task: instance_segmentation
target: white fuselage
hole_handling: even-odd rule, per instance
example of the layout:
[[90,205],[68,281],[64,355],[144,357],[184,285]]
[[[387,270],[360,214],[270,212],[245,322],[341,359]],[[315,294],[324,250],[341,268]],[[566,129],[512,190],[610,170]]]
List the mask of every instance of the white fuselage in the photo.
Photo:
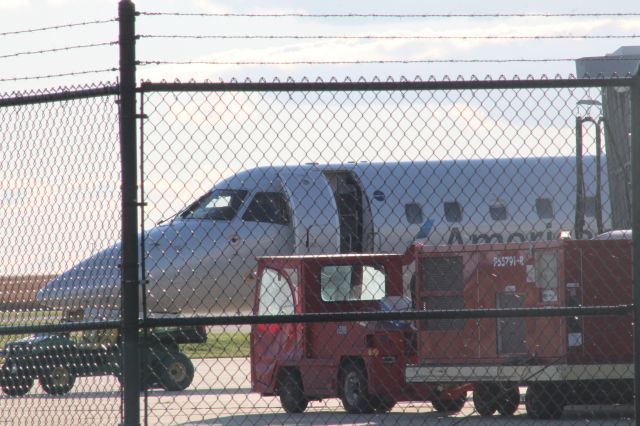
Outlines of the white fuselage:
[[[555,239],[560,230],[573,230],[575,219],[575,161],[572,157],[394,163],[356,163],[255,168],[241,172],[216,184],[209,192],[170,221],[152,228],[141,239],[141,278],[148,312],[190,314],[247,312],[252,304],[253,278],[257,256],[314,253],[364,252],[400,253],[416,240],[432,245]],[[120,247],[118,243],[86,259],[48,283],[38,294],[39,301],[58,310],[101,306],[105,309],[118,309],[120,297]],[[605,170],[602,174],[602,215],[605,219],[604,228],[609,229],[606,219],[610,217]],[[594,236],[597,230],[592,208],[586,208],[584,237]],[[596,188],[586,186],[586,200],[593,200]],[[593,169],[593,159],[585,157],[585,170]]]

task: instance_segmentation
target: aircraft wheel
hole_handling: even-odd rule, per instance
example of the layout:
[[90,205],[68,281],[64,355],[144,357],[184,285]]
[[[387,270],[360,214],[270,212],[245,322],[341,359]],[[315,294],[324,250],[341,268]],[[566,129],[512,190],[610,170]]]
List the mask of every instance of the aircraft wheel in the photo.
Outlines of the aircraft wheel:
[[497,399],[497,411],[503,416],[512,416],[517,410],[520,403],[520,395],[519,390],[517,386],[510,386],[508,387],[503,387],[499,388],[499,393]]
[[431,401],[433,406],[435,410],[439,412],[456,413],[461,411],[466,401],[466,394],[458,398],[446,400],[438,399]]
[[346,412],[359,414],[362,413],[373,413],[375,409],[372,399],[368,392],[368,380],[364,368],[360,365],[353,362],[349,362],[343,367],[341,377],[341,399]]
[[281,405],[287,413],[300,413],[304,412],[308,405],[308,401],[304,394],[302,382],[298,372],[286,369],[280,373],[280,376],[278,382],[278,389]]
[[495,390],[495,385],[484,383],[474,384],[473,391],[473,401],[475,409],[480,416],[487,417],[492,416],[497,409]]
[[173,352],[165,354],[161,358],[158,366],[161,370],[158,374],[162,388],[169,391],[180,391],[186,389],[192,382],[195,372],[194,367],[190,359],[185,355],[179,352]]
[[11,374],[7,366],[3,365],[0,372],[1,378],[0,383],[0,387],[5,394],[11,396],[22,396],[28,393],[31,389],[34,383],[34,378],[32,377]]
[[62,395],[68,393],[73,388],[75,381],[75,377],[68,367],[60,365],[48,368],[39,378],[40,383],[45,392],[51,395]]

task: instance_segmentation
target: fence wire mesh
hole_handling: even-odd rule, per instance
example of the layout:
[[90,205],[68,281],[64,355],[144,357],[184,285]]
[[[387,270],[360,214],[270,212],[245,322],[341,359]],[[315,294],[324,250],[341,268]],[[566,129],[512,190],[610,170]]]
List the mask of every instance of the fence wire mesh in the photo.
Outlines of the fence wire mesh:
[[[605,308],[631,304],[630,241],[564,241],[561,236],[590,240],[614,229],[629,227],[629,204],[619,201],[628,196],[630,177],[626,161],[605,155],[615,149],[628,159],[629,141],[614,137],[603,123],[603,109],[610,109],[611,122],[628,120],[625,102],[601,105],[603,89],[572,84],[529,87],[443,86],[421,91],[407,82],[364,89],[330,89],[330,83],[284,88],[238,83],[219,90],[216,85],[165,84],[144,86],[141,101],[144,115],[142,150],[144,196],[146,308],[148,317],[180,316],[241,318],[244,325],[211,326],[194,366],[184,362],[190,385],[166,412],[164,398],[152,393],[147,400],[149,421],[207,421],[258,424],[289,423],[377,423],[385,412],[384,423],[424,420],[454,423],[467,418],[483,419],[493,415],[554,419],[563,415],[564,406],[632,402],[631,317]],[[511,317],[444,316],[430,319],[341,320],[342,313],[465,311],[515,310]],[[607,316],[550,315],[520,309],[602,306]],[[296,315],[329,315],[321,322],[296,320]],[[399,260],[415,240],[425,245]]]
[[[112,348],[101,346],[95,338],[103,332],[104,316],[99,305],[88,304],[67,309],[67,302],[72,302],[82,288],[70,286],[63,289],[56,285],[56,277],[99,249],[119,241],[119,195],[120,180],[118,150],[118,111],[113,86],[93,86],[59,91],[25,93],[1,99],[0,116],[1,135],[0,202],[0,267],[1,369],[2,407],[0,421],[9,424],[65,424],[89,421],[102,424],[116,424],[120,419],[120,389],[117,381],[106,376],[119,365],[119,357]],[[88,308],[95,315],[83,319],[77,312],[77,308]],[[51,289],[45,302],[41,290],[46,284]],[[89,278],[90,272],[77,272],[77,278]],[[70,322],[77,323],[75,328],[63,329]],[[91,320],[101,323],[93,327]]]
[[[633,422],[633,362],[631,302],[630,177],[630,79],[583,84],[579,80],[443,82],[418,88],[422,81],[339,86],[328,83],[142,84],[140,91],[140,338],[142,414],[145,424],[442,424],[512,422],[526,424],[533,420],[627,424]],[[116,88],[93,88],[71,97],[55,93],[2,99],[1,296],[3,421],[70,423],[90,418],[103,425],[121,421],[122,347],[120,337],[120,183]]]

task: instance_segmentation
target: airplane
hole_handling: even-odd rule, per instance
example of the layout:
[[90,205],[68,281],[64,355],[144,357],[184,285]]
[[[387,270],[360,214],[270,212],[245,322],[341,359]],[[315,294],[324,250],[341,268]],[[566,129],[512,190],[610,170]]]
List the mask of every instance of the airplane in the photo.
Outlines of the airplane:
[[[369,163],[314,164],[259,167],[242,171],[219,182],[194,202],[140,236],[141,292],[146,298],[143,309],[150,314],[192,315],[197,314],[250,312],[257,256],[362,252],[401,253],[415,240],[430,245],[546,240],[556,239],[561,230],[573,230],[576,222],[576,159],[572,157],[528,157],[517,158]],[[54,309],[69,310],[97,307],[106,310],[118,310],[120,305],[120,242],[89,257],[47,283],[36,296],[39,302]],[[606,161],[596,162],[596,157],[586,156],[582,160],[584,171],[581,236],[588,239],[610,228]],[[600,189],[596,185],[595,173],[601,174]]]

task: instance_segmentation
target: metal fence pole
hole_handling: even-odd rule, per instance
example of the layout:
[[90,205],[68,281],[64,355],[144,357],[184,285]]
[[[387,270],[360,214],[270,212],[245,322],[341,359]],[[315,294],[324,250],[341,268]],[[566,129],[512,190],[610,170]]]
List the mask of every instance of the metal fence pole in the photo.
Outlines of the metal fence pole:
[[640,372],[640,330],[639,326],[640,322],[640,67],[634,76],[631,91],[631,131],[632,183],[631,187],[632,197],[632,269],[633,291],[634,313],[634,370],[635,424],[640,426],[640,381],[638,376]]
[[123,424],[131,426],[140,425],[140,405],[139,394],[140,386],[138,340],[139,283],[138,264],[138,241],[137,232],[138,220],[137,183],[136,96],[135,33],[135,6],[131,0],[121,0],[119,4],[120,95],[120,139],[122,178],[122,240],[121,292],[123,352],[123,364],[122,369],[124,384],[123,406]]

